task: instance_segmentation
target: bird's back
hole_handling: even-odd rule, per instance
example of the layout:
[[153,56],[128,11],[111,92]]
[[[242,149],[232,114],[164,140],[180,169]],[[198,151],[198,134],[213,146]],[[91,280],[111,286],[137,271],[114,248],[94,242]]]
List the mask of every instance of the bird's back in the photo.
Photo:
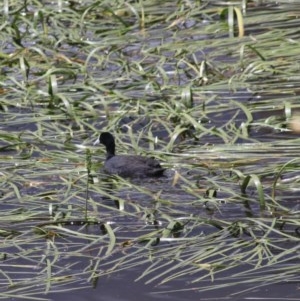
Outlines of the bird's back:
[[115,174],[124,177],[134,177],[138,178],[149,177],[157,177],[162,176],[165,169],[161,167],[160,163],[156,160],[152,158],[149,158],[141,156],[118,155],[110,158],[105,162],[104,168],[107,173],[111,174]]

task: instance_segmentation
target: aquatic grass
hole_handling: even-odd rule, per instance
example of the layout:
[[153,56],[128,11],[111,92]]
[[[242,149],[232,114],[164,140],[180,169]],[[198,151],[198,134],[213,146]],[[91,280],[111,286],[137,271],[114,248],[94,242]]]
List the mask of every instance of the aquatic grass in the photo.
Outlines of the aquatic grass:
[[259,197],[259,202],[261,210],[264,210],[266,206],[265,203],[265,201],[263,189],[261,182],[257,175],[253,174],[249,175],[247,175],[244,179],[242,183],[241,188],[242,193],[246,194],[246,189],[250,182],[250,180],[252,180],[257,189],[257,190]]
[[[227,23],[220,19],[224,7],[221,3],[168,1],[158,6],[152,1],[113,4],[108,1],[65,4],[59,1],[50,4],[33,1],[8,3],[4,0],[1,33],[1,65],[0,180],[2,206],[0,224],[2,260],[0,298],[44,299],[40,293],[60,292],[95,286],[100,277],[118,272],[130,273],[130,269],[137,269],[141,272],[137,280],[153,284],[190,282],[188,289],[202,291],[247,284],[256,287],[278,283],[284,274],[290,281],[297,281],[297,257],[299,237],[299,209],[297,203],[298,137],[286,128],[294,109],[298,110],[297,57],[298,22],[287,5],[253,8],[245,4],[238,10],[240,33],[245,29],[245,37],[229,38]],[[92,147],[92,141],[100,132],[109,130],[115,134],[120,153],[140,153],[156,157],[171,171],[166,178],[147,183],[117,178],[109,178],[100,170],[105,150]],[[151,288],[160,292],[164,289],[159,285]],[[173,287],[173,292],[181,290],[180,286]]]

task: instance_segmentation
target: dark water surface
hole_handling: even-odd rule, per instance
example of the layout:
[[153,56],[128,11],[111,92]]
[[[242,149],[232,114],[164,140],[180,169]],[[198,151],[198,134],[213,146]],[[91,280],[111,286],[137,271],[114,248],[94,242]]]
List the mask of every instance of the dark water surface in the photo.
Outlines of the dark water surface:
[[[145,285],[140,281],[136,282],[135,279],[140,275],[139,271],[133,270],[130,270],[105,278],[99,280],[95,289],[87,289],[74,292],[54,294],[51,293],[46,296],[56,301],[62,301],[66,298],[71,298],[75,301],[89,300],[114,301],[151,300],[172,300],[176,301],[195,300],[228,300],[232,301],[247,300],[286,300],[288,301],[299,300],[299,282],[290,282],[284,279],[278,279],[278,284],[264,285],[260,285],[259,283],[254,286],[250,284],[238,285],[232,285],[230,278],[230,274],[224,275],[223,279],[216,279],[213,283],[209,280],[194,284],[188,284],[193,279],[189,277],[185,277],[167,284],[157,286],[153,285]],[[198,292],[199,288],[203,289],[203,287],[208,287],[207,291]],[[217,289],[213,288],[212,285],[220,285],[224,287]]]
[[[3,33],[8,40],[1,43],[0,126],[0,246],[0,300],[32,300],[36,297],[55,300],[102,300],[109,301],[164,300],[180,301],[187,300],[300,300],[299,161],[299,133],[290,131],[289,124],[293,110],[299,110],[299,54],[291,52],[298,48],[299,32],[298,16],[293,5],[270,1],[250,1],[245,25],[247,34],[244,38],[228,37],[227,22],[221,21],[228,12],[225,3],[205,3],[196,14],[186,1],[147,4],[146,28],[141,29],[142,17],[133,13],[131,8],[141,4],[128,1],[119,5],[131,11],[128,18],[112,13],[108,2],[97,2],[84,14],[80,3],[76,11],[76,1],[64,2],[67,14],[62,19],[47,0],[45,6],[27,1],[12,5],[13,11],[7,15],[8,1],[3,1]],[[101,169],[105,154],[104,149],[92,147],[93,140],[104,130],[116,133],[119,153],[140,153],[158,158],[167,169],[166,176],[158,179],[128,181],[107,177]],[[224,15],[213,9],[214,5],[225,5]],[[261,22],[262,18],[271,14],[279,19]],[[92,169],[88,185],[87,166],[91,161]],[[27,16],[35,22],[27,24],[22,18]],[[252,175],[252,182],[247,186],[244,179]],[[86,208],[89,224],[85,219]],[[10,30],[5,29],[12,22]]]

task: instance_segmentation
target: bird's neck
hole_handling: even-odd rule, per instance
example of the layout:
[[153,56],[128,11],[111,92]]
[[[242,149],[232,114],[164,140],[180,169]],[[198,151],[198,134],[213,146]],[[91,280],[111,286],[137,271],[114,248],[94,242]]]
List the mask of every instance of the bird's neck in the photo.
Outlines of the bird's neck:
[[111,157],[115,156],[115,146],[114,144],[110,144],[106,146],[106,148],[107,154],[106,159],[110,159]]

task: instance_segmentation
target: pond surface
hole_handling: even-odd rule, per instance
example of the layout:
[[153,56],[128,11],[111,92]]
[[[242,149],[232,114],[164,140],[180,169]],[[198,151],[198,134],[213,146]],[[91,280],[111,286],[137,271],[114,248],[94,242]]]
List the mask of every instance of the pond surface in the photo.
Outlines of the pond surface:
[[[299,72],[299,18],[294,1],[246,1],[229,5],[220,1],[153,2],[109,1],[62,2],[4,1],[1,32],[0,123],[0,179],[1,209],[0,226],[1,248],[0,299],[7,300],[91,300],[123,301],[128,300],[261,300],[299,300],[300,205],[299,194]],[[164,177],[142,180],[131,180],[108,176],[103,171],[104,147],[93,147],[93,142],[103,130],[115,134],[118,153],[147,155],[157,158],[167,170]]]

